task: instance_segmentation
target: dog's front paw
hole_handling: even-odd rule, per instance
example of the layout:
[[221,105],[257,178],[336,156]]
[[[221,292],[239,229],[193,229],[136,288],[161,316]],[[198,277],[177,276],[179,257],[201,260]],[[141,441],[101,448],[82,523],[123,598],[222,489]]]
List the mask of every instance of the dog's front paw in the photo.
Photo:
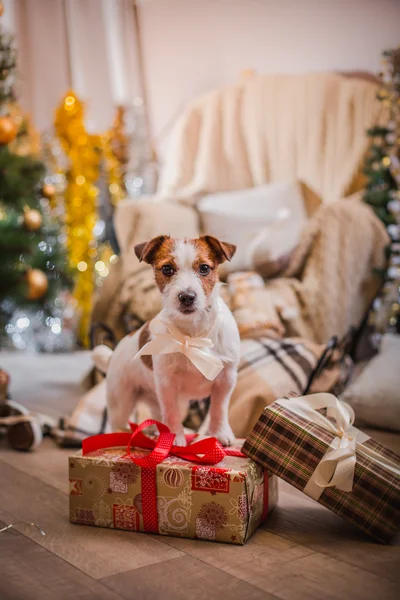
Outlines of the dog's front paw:
[[187,444],[187,442],[184,434],[183,433],[181,434],[176,434],[174,442],[174,445],[179,446],[186,446]]
[[229,446],[233,445],[235,441],[235,437],[230,426],[228,425],[227,425],[215,432],[209,432],[209,435],[217,438],[219,442],[220,442],[222,446]]

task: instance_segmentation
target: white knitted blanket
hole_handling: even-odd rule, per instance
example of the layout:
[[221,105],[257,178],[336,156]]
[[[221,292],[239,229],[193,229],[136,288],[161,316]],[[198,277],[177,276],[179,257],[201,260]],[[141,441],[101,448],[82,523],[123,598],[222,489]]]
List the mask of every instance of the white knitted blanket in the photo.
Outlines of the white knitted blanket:
[[376,122],[382,109],[376,99],[377,85],[371,82],[330,73],[315,73],[296,75],[262,75],[233,86],[210,92],[192,103],[177,122],[172,133],[170,145],[159,183],[158,198],[178,198],[191,203],[200,194],[246,188],[278,180],[301,180],[311,187],[325,203],[341,198],[356,190],[354,183],[360,172],[360,162],[367,146],[366,129]]

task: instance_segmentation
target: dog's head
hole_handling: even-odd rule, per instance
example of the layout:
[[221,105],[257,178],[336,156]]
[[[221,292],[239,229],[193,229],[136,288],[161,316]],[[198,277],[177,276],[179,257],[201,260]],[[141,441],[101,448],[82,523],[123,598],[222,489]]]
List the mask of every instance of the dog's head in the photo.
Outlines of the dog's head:
[[218,280],[217,266],[227,260],[231,260],[236,250],[236,246],[219,240],[206,234],[197,239],[173,239],[168,236],[159,236],[147,242],[135,246],[135,252],[139,260],[147,262],[153,266],[156,282],[163,296],[164,307],[170,312],[180,316],[203,312],[211,306],[216,290],[215,286]]

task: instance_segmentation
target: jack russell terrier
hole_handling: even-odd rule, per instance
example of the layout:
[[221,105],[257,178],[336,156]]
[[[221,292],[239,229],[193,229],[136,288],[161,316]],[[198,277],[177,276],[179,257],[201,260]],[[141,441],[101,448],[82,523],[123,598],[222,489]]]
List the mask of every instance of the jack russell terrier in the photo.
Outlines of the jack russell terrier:
[[228,411],[231,394],[235,386],[240,353],[240,337],[234,317],[219,295],[218,265],[233,258],[236,247],[206,234],[197,239],[172,239],[168,236],[159,236],[134,248],[138,259],[152,265],[157,285],[162,295],[163,308],[157,317],[133,334],[125,336],[113,351],[104,345],[96,347],[93,351],[93,359],[99,370],[107,373],[107,400],[109,423],[113,431],[125,428],[138,400],[145,401],[150,407],[154,418],[161,420],[176,434],[175,445],[186,445],[182,423],[182,415],[189,401],[211,397],[209,414],[200,432],[215,437],[224,445],[231,445],[235,439],[228,420]]

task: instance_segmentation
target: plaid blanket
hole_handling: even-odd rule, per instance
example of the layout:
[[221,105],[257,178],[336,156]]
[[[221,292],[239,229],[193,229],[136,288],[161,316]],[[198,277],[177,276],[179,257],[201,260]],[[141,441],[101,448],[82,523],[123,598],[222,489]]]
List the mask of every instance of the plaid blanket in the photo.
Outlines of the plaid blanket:
[[265,338],[241,340],[241,359],[238,370],[238,381],[232,396],[230,406],[230,422],[234,432],[239,437],[246,437],[264,408],[278,398],[286,396],[293,392],[301,394],[304,389],[324,347],[305,340],[295,338],[273,339]]
[[[230,406],[230,421],[236,437],[246,437],[264,408],[278,398],[286,396],[294,392],[298,394],[302,393],[324,347],[309,341],[295,338],[287,338],[279,340],[267,338],[247,339],[241,341],[241,359],[238,371],[238,381],[232,396]],[[61,445],[79,445],[85,437],[104,432],[107,420],[106,405],[106,389],[104,379],[83,396],[71,417],[62,420],[59,427],[53,432]],[[185,427],[196,431],[206,416],[209,404],[209,399],[191,402],[184,423]],[[328,391],[337,383],[339,376],[339,369],[337,365],[323,374],[321,386],[316,382],[312,391]],[[142,420],[150,416],[142,408],[137,419]]]

